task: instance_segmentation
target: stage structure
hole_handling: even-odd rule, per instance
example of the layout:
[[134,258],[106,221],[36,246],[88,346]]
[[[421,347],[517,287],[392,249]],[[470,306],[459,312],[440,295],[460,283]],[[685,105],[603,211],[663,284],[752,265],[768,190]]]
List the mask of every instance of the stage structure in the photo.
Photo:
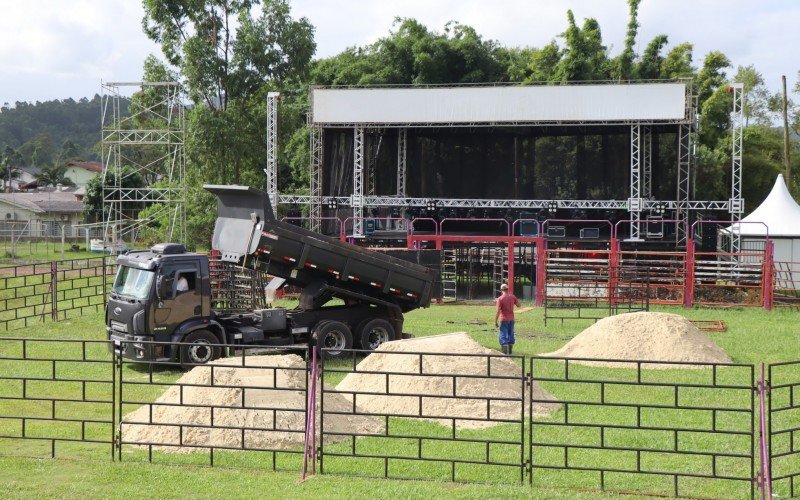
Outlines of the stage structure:
[[[115,249],[123,241],[135,242],[138,231],[152,219],[165,218],[168,222],[164,241],[186,242],[184,133],[185,129],[185,108],[182,101],[180,85],[176,82],[107,82],[102,84],[101,109],[101,143],[103,163],[103,194],[105,243]],[[155,204],[160,208],[146,220],[139,218],[140,210]],[[130,181],[132,176],[140,176],[144,181],[144,187],[132,187]]]
[[[697,103],[690,80],[625,83],[580,83],[557,85],[505,85],[366,87],[351,88],[311,87],[311,108],[307,122],[310,132],[310,195],[279,195],[280,204],[308,205],[312,227],[317,230],[324,210],[348,208],[352,217],[352,237],[364,236],[364,218],[373,215],[377,209],[390,210],[393,217],[404,218],[408,210],[424,211],[458,209],[531,211],[553,215],[557,211],[582,212],[587,219],[601,219],[611,211],[623,211],[630,221],[626,241],[641,241],[647,234],[644,221],[657,217],[692,222],[690,213],[725,212],[736,222],[744,206],[741,197],[741,112],[743,100],[742,86],[731,87],[734,95],[733,132],[733,158],[730,199],[724,200],[695,200],[693,178],[694,149],[692,141],[697,131]],[[617,178],[614,189],[627,195],[610,198],[536,198],[517,191],[516,172],[513,197],[427,195],[413,196],[408,192],[410,163],[409,148],[411,134],[469,134],[478,142],[481,136],[505,130],[527,135],[534,141],[548,135],[572,136],[610,133],[627,139],[628,158],[620,161],[627,178]],[[324,184],[323,173],[326,167],[326,138],[333,134],[352,134],[352,172],[346,173],[352,187],[345,194],[334,194]],[[670,165],[672,194],[656,196],[654,161],[660,151],[654,151],[654,136],[675,134],[674,165]],[[376,161],[381,144],[397,145],[393,192],[375,192]],[[685,245],[687,224],[675,224],[675,243]],[[515,163],[518,148],[514,142]],[[591,169],[589,164],[577,167]]]

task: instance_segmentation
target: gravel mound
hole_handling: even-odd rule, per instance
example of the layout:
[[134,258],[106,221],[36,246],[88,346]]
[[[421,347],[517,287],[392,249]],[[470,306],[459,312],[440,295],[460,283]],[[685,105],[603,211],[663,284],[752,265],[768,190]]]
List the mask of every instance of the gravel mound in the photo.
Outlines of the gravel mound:
[[[168,452],[183,453],[207,450],[206,446],[252,449],[282,450],[302,447],[304,438],[306,394],[306,362],[297,355],[246,356],[246,367],[241,366],[242,358],[226,358],[213,361],[213,381],[211,366],[199,366],[186,373],[151,405],[144,405],[123,417],[122,434],[124,443],[153,444],[155,449]],[[383,421],[374,417],[332,414],[324,418],[325,431],[370,434],[383,433]],[[352,411],[352,402],[338,394],[326,392],[325,410]],[[317,401],[317,431],[319,439],[320,392]],[[347,436],[326,436],[326,442],[347,439]],[[158,424],[184,424],[183,428],[173,425]]]
[[[724,351],[687,319],[677,314],[654,312],[637,312],[612,316],[602,319],[586,329],[571,340],[559,350],[542,355],[557,357],[660,361],[722,363],[730,363],[731,359]],[[643,364],[643,368],[659,369],[680,368],[704,368],[700,366],[661,364]],[[616,367],[635,367],[635,364],[606,362],[580,362],[581,364]]]
[[[492,376],[521,377],[521,367],[507,357],[490,358],[473,355],[502,355],[497,351],[483,347],[463,332],[450,334],[387,342],[360,362],[353,373],[349,373],[336,387],[343,397],[355,402],[360,410],[372,414],[416,417],[450,426],[453,420],[438,417],[456,418],[456,427],[464,429],[480,429],[502,424],[502,420],[519,420],[521,416],[521,402],[498,399],[469,399],[474,398],[520,398],[522,393],[528,405],[528,390],[519,379],[485,378]],[[560,407],[553,396],[535,383],[533,399],[554,401],[554,403],[534,403],[534,417],[546,416]],[[441,353],[449,356],[406,354],[410,352]],[[464,420],[473,418],[501,420]],[[452,356],[452,354],[464,354],[469,356]],[[376,373],[358,373],[364,371]]]

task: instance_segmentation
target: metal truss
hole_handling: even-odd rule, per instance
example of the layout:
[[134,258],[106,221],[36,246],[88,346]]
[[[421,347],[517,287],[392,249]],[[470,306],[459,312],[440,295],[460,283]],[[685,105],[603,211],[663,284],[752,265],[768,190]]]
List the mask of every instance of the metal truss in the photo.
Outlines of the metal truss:
[[[104,238],[113,244],[125,239],[135,242],[139,230],[154,219],[168,221],[163,237],[170,241],[184,242],[186,238],[184,141],[185,137],[185,109],[182,102],[180,85],[176,82],[110,82],[102,84],[101,107],[101,148],[103,165]],[[133,176],[144,178],[146,186],[139,188],[125,187]],[[151,207],[147,220],[139,219],[139,212],[146,207]]]
[[684,118],[677,120],[672,119],[666,120],[623,120],[577,121],[543,120],[537,120],[527,121],[523,120],[496,122],[432,122],[428,123],[410,122],[350,123],[340,123],[314,122],[313,125],[325,128],[355,128],[367,126],[385,129],[390,128],[470,128],[523,127],[537,126],[546,127],[550,126],[567,127],[620,126],[647,125],[669,125],[690,124],[689,120]]
[[[441,198],[435,198],[438,208],[479,208],[502,209],[547,209],[554,200],[479,199]],[[403,208],[425,208],[432,199],[394,196],[362,196],[362,207],[390,208],[394,207]],[[608,210],[629,210],[629,200],[556,200],[559,209]],[[683,210],[702,211],[729,211],[729,200],[704,201],[690,200],[679,205]],[[655,211],[662,207],[667,210],[676,210],[680,207],[676,200],[642,200],[641,211]],[[312,196],[304,195],[282,194],[279,198],[279,204],[308,204],[312,202]],[[343,196],[336,197],[324,196],[319,198],[322,205],[335,204],[340,207],[352,207],[353,197]]]
[[[686,222],[688,218],[688,210],[685,205],[690,201],[691,157],[691,140],[692,134],[691,125],[680,125],[678,132],[678,154],[677,177],[677,195],[678,209],[676,213],[676,219],[682,222]],[[676,237],[676,241],[678,245],[683,245],[686,241],[687,235],[685,231],[685,224],[677,224]]]
[[320,232],[320,218],[322,215],[321,204],[322,186],[322,171],[324,144],[324,135],[321,128],[312,126],[310,129],[310,150],[311,154],[310,191],[310,206],[311,230]]
[[[730,215],[732,223],[738,221],[744,209],[744,200],[742,199],[741,184],[743,141],[744,115],[743,113],[744,105],[744,92],[742,83],[732,83],[733,93],[733,109],[731,115],[732,143],[731,186]],[[731,235],[731,253],[738,253],[741,246],[741,238],[738,231]]]
[[652,161],[653,157],[652,148],[652,127],[644,125],[643,130],[641,147],[642,157],[642,197],[648,199],[652,198]]
[[353,177],[353,191],[351,204],[353,211],[354,222],[353,225],[353,236],[361,236],[363,233],[363,225],[364,187],[364,127],[356,127],[354,131],[354,154]]
[[[397,197],[405,197],[406,193],[407,156],[407,128],[398,128],[397,153],[397,170],[396,191]],[[400,210],[399,216],[404,219],[406,216],[405,208]]]
[[630,240],[640,240],[640,225],[642,201],[641,156],[641,128],[638,124],[631,126],[630,138],[631,142],[630,147],[631,156],[630,161],[630,188],[628,204],[628,210],[632,221],[630,224]]
[[266,147],[267,151],[266,164],[266,176],[267,192],[272,208],[274,216],[277,216],[278,195],[277,154],[277,107],[280,96],[280,92],[269,92],[267,96],[267,114]]

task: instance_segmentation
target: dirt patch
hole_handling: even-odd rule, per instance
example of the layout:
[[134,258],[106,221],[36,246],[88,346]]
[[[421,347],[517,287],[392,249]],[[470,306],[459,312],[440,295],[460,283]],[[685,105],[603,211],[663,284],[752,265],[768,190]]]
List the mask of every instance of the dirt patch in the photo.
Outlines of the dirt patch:
[[[650,312],[637,312],[608,317],[600,320],[580,333],[559,350],[542,355],[557,357],[686,362],[730,363],[731,359],[724,351],[687,319],[677,314]],[[693,368],[693,365],[643,364],[643,368],[667,369],[672,368]],[[584,364],[617,367],[636,367],[630,363],[592,362],[580,362]]]
[[[199,366],[186,373],[151,405],[144,405],[124,417],[122,426],[123,440],[128,443],[153,444],[156,450],[179,453],[207,450],[209,446],[253,450],[282,450],[302,447],[304,437],[306,397],[306,362],[297,355],[247,356],[245,368],[241,366],[242,358],[227,358],[214,361],[213,379],[211,366]],[[325,432],[340,432],[364,434],[381,434],[384,428],[382,419],[365,416],[332,414],[324,418]],[[338,393],[326,393],[325,410],[352,412],[352,403]],[[326,436],[326,442],[346,439],[346,436]],[[319,439],[319,392],[317,402],[317,430]],[[183,424],[178,426],[158,424]]]
[[[497,351],[483,347],[463,332],[451,334],[403,340],[385,343],[358,364],[355,372],[348,374],[335,388],[351,401],[355,398],[356,405],[363,411],[378,415],[395,415],[421,418],[450,426],[454,417],[457,428],[468,429],[485,428],[500,424],[504,420],[520,420],[522,399],[528,400],[528,389],[520,381],[521,367],[509,358],[491,357],[485,355],[502,355]],[[534,400],[554,401],[554,403],[534,403],[534,416],[546,416],[561,407],[552,396],[537,384],[534,387]],[[434,353],[430,354],[404,354],[411,352]],[[467,420],[463,418],[476,418],[488,420]],[[489,378],[494,376],[516,378]],[[451,356],[462,353],[466,356]]]

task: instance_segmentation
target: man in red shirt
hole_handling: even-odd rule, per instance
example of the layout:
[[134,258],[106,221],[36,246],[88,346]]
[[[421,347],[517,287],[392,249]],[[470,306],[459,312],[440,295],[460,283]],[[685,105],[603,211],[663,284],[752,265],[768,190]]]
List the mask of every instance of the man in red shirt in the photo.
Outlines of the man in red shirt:
[[499,340],[503,353],[508,355],[512,354],[513,344],[515,343],[514,332],[514,306],[520,307],[520,301],[512,294],[508,292],[508,284],[502,284],[500,288],[502,293],[500,297],[496,300],[496,311],[495,326],[499,328]]

